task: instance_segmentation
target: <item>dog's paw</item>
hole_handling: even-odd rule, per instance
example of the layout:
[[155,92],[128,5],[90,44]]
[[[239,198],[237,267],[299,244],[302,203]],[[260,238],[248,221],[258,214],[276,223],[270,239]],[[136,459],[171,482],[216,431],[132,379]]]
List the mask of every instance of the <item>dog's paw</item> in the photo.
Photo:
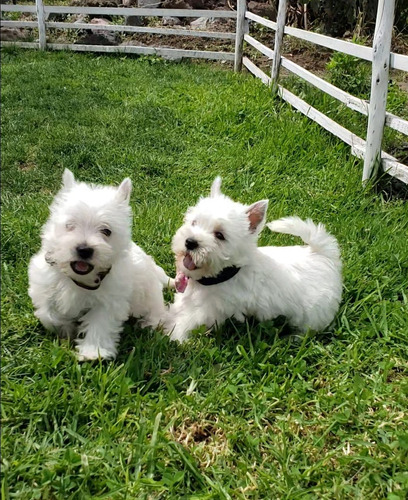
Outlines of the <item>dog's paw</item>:
[[185,331],[175,329],[168,333],[168,336],[169,334],[171,340],[179,342],[181,344],[187,341],[189,337],[187,332]]
[[80,361],[89,361],[99,359],[99,358],[108,360],[109,359],[114,359],[116,356],[116,352],[98,346],[90,345],[78,345],[77,348],[77,359]]

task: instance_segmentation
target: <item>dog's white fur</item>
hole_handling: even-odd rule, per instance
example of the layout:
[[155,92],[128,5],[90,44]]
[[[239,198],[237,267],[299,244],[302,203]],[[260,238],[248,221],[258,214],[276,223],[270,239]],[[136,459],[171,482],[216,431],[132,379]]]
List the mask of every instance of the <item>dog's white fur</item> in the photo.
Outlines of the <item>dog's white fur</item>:
[[[212,185],[210,197],[201,198],[196,206],[188,209],[184,222],[173,238],[172,247],[175,254],[178,273],[189,277],[185,293],[177,293],[174,302],[170,309],[166,327],[173,339],[181,342],[186,340],[190,331],[202,325],[210,328],[216,324],[221,325],[228,317],[243,321],[246,316],[252,316],[261,321],[268,320],[284,315],[292,326],[302,331],[309,329],[322,330],[333,321],[341,300],[342,284],[340,252],[336,239],[327,232],[322,224],[316,225],[310,220],[303,221],[297,217],[288,217],[272,222],[268,226],[272,231],[299,236],[308,246],[257,247],[258,236],[264,225],[268,200],[263,200],[248,206],[235,202],[220,192],[221,180],[218,176]],[[203,277],[217,276],[220,271],[228,266],[236,266],[241,269],[234,277],[222,283],[206,286],[196,282]],[[195,239],[199,246],[189,252],[186,247],[186,238]],[[190,270],[184,266],[186,254],[197,268]],[[221,240],[214,235],[220,231],[226,240]]]
[[[78,359],[115,358],[123,322],[131,315],[141,319],[142,325],[156,327],[163,319],[165,312],[162,289],[169,279],[163,270],[131,240],[131,211],[129,200],[132,184],[129,178],[125,179],[119,187],[89,185],[83,182],[77,182],[70,170],[64,170],[63,185],[50,207],[50,216],[42,231],[42,249],[32,257],[29,267],[29,293],[35,308],[35,313],[46,329],[55,330],[63,336],[71,337],[79,334],[77,341]],[[87,275],[78,275],[70,265],[79,259],[94,267]],[[78,257],[78,244],[94,249],[91,258],[85,259]],[[84,286],[99,287],[93,290],[86,289],[76,284],[73,280]],[[100,277],[107,271],[106,277]]]

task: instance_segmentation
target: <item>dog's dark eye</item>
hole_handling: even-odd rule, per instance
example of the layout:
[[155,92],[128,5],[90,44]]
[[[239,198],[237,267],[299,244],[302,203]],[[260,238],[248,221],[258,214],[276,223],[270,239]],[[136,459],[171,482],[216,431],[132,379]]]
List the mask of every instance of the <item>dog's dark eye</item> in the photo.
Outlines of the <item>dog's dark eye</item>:
[[195,226],[197,222],[195,221],[197,220],[193,220],[191,224],[193,226]]
[[66,226],[65,225],[67,231],[72,231],[76,228],[75,227],[73,223],[67,223]]
[[105,228],[101,230],[101,233],[108,237],[111,235],[112,231],[110,229],[106,228]]
[[216,232],[214,233],[216,238],[220,240],[225,240],[225,238],[223,234],[224,233],[218,232]]

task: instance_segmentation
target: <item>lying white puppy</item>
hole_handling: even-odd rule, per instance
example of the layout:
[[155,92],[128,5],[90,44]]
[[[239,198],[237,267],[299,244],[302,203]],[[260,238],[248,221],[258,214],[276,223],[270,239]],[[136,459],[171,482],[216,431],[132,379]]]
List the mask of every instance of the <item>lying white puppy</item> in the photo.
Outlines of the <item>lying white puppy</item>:
[[188,209],[184,223],[175,234],[172,245],[176,258],[177,275],[176,282],[177,293],[166,323],[166,329],[172,338],[181,342],[186,340],[190,331],[202,325],[211,327],[233,317],[242,322],[246,316],[255,316],[259,321],[272,319],[282,315],[286,316],[290,325],[304,331],[308,329],[321,330],[330,324],[338,310],[342,291],[342,283],[340,253],[336,239],[327,233],[323,225],[315,225],[311,220],[303,221],[297,217],[289,217],[272,222],[267,226],[273,231],[300,236],[307,246],[272,247],[257,247],[258,236],[264,225],[268,200],[259,201],[249,206],[238,203],[223,195],[220,190],[221,180],[218,176],[212,185],[210,197],[200,199],[196,206]]

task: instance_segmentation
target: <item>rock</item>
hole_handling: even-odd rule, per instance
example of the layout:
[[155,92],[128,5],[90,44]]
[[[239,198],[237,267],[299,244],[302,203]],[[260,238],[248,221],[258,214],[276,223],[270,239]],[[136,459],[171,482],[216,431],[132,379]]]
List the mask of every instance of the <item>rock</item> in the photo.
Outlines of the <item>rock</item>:
[[119,0],[72,0],[71,3],[72,6],[82,6],[101,7],[118,7],[119,3]]
[[212,18],[200,17],[190,23],[191,28],[197,30],[204,29],[212,22],[216,19]]
[[165,16],[164,18],[163,16],[162,24],[165,26],[173,26],[182,25],[182,21],[177,17],[169,17]]
[[85,14],[80,14],[78,15],[77,15],[75,20],[74,23],[75,24],[87,23],[86,22],[85,20],[86,16]]
[[160,7],[161,3],[162,3],[161,0],[138,0],[138,7],[141,8],[156,8]]
[[102,18],[93,18],[90,22],[90,24],[99,25],[104,26],[109,25],[112,23],[106,19]]
[[106,19],[102,18],[94,18],[90,20],[90,24],[101,26],[101,29],[93,30],[86,30],[86,33],[80,38],[76,42],[76,44],[101,45],[107,45],[114,46],[119,44],[120,38],[119,34],[116,32],[111,32],[103,29],[103,26],[107,26],[112,23]]
[[162,8],[179,9],[213,9],[214,5],[206,3],[204,0],[164,0],[162,4]]
[[126,16],[124,20],[124,24],[130,26],[143,26],[144,24],[144,18],[139,16]]
[[115,46],[119,45],[116,33],[108,32],[107,31],[101,32],[99,31],[92,33],[87,33],[76,41],[75,44],[96,45],[104,45]]
[[267,18],[273,21],[276,21],[277,15],[277,10],[275,6],[265,3],[258,2],[251,0],[248,4],[248,10],[259,16]]
[[50,22],[67,22],[68,16],[68,14],[54,13],[48,13],[48,16],[46,13],[46,20]]
[[192,8],[190,4],[183,0],[165,0],[162,5],[162,8],[173,9],[192,9]]
[[25,39],[26,37],[25,33],[21,29],[15,28],[7,28],[1,27],[0,33],[1,41],[20,41]]
[[[100,30],[92,30],[92,32],[89,31],[88,33],[100,37],[101,43],[97,42],[93,44],[100,45],[104,44],[109,45],[118,45],[120,40],[120,36],[118,32],[113,32],[106,30],[102,28],[103,26],[107,26],[112,24],[110,21],[104,18],[94,18],[90,20],[90,24],[101,26]],[[106,43],[102,43],[104,39]]]

